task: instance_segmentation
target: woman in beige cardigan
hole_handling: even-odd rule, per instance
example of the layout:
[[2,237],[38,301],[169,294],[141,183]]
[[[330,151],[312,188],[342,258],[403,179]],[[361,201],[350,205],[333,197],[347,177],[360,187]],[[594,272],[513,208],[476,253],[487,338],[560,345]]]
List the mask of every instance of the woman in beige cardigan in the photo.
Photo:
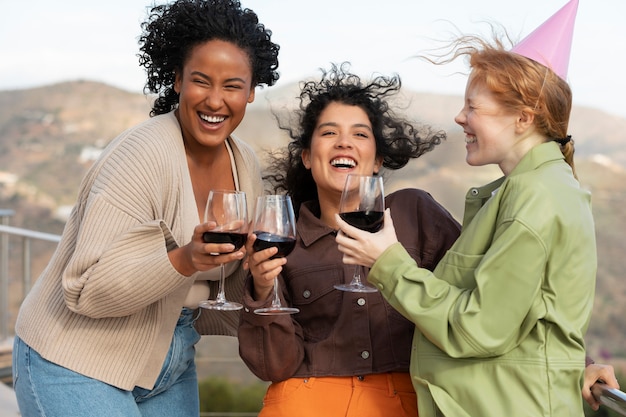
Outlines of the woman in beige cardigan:
[[210,297],[210,282],[219,274],[219,263],[227,264],[227,294],[232,298],[242,296],[244,251],[234,251],[230,244],[205,244],[200,237],[214,225],[201,223],[205,204],[210,189],[235,189],[247,192],[249,203],[263,191],[257,158],[250,147],[232,135],[254,98],[256,85],[272,85],[277,81],[278,46],[270,41],[271,32],[258,22],[257,15],[234,0],[180,0],[171,4],[153,7],[142,27],[140,63],[147,69],[146,91],[158,94],[148,121],[126,131],[113,140],[82,181],[77,202],[55,254],[22,305],[16,325],[14,353],[14,386],[22,416],[197,416],[199,412],[194,346],[202,334],[235,334],[238,318],[236,313],[206,311],[200,316],[197,303]]

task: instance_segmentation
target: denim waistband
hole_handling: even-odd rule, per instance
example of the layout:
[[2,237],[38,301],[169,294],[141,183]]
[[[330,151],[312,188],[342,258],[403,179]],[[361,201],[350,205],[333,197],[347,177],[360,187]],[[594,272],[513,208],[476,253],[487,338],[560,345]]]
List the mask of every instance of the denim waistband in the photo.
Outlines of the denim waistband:
[[176,326],[181,326],[193,324],[200,316],[201,312],[200,308],[196,310],[187,307],[183,307]]

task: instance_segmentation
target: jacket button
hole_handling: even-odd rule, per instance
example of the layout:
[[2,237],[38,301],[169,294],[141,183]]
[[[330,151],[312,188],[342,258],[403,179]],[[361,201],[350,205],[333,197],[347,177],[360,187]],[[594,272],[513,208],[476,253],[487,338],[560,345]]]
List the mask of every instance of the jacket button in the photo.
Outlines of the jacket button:
[[360,306],[364,306],[366,304],[366,300],[364,298],[360,298],[357,300],[357,304]]
[[310,298],[311,294],[311,291],[309,290],[305,290],[303,293],[303,297],[307,299]]
[[361,353],[361,357],[364,359],[368,359],[370,355],[371,354],[367,351],[362,351]]

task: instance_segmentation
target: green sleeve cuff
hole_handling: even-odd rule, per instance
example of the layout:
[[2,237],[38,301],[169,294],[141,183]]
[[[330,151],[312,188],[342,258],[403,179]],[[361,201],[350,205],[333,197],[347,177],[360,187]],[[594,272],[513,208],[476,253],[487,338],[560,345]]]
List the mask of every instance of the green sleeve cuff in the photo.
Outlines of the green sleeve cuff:
[[397,277],[398,267],[404,269],[409,265],[417,267],[415,260],[411,257],[401,243],[397,242],[385,250],[373,265],[367,277],[368,281],[377,287],[381,292],[386,293],[392,292],[398,281]]

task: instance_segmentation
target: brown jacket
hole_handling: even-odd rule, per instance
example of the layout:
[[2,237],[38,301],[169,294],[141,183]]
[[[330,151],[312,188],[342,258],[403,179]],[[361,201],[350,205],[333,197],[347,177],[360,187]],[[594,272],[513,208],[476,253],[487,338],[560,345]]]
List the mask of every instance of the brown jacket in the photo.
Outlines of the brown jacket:
[[[335,240],[335,231],[320,221],[318,203],[310,202],[302,205],[297,226],[297,244],[279,278],[285,302],[301,310],[297,315],[260,316],[253,313],[253,309],[269,305],[270,300],[255,302],[250,295],[251,278],[246,284],[242,319],[239,330],[240,355],[253,373],[263,380],[278,381],[293,377],[362,375],[385,372],[408,372],[414,325],[393,309],[379,293],[350,293],[334,289],[334,284],[350,282],[355,266],[344,264]],[[390,208],[398,238],[421,267],[432,269],[459,235],[460,226],[445,209],[424,191],[405,188],[386,197],[386,206]]]

